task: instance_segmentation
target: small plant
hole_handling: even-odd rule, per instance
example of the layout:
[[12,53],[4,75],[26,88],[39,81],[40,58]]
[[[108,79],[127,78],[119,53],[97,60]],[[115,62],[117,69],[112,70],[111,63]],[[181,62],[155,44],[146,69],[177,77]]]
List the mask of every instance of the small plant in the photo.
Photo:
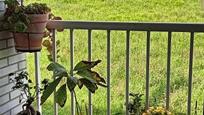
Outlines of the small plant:
[[[131,115],[171,115],[171,112],[170,112],[164,108],[162,107],[157,107],[157,105],[153,107],[149,107],[149,109],[145,111],[144,106],[144,104],[142,104],[142,98],[143,94],[135,93],[131,93],[129,94],[130,98],[130,102],[128,104],[128,110]],[[155,104],[156,102],[156,97],[155,99]]]
[[[14,75],[15,77],[10,79],[14,84],[15,85],[11,88],[14,90],[20,90],[21,94],[21,99],[20,97],[19,103],[20,103],[25,100],[25,104],[23,104],[22,108],[23,110],[16,115],[40,115],[40,113],[34,109],[34,106],[33,108],[32,104],[36,98],[36,92],[35,87],[37,86],[32,86],[32,82],[33,83],[31,79],[29,79],[29,76],[27,72],[23,71],[19,73],[12,73],[8,75],[11,77]],[[45,88],[47,85],[48,81],[44,80],[43,83]],[[43,90],[42,88],[39,92]]]
[[[49,64],[47,68],[48,70],[53,72],[53,78],[56,78],[51,82],[49,82],[47,86],[44,90],[41,99],[41,104],[43,104],[53,92],[57,89],[55,97],[56,99],[56,103],[57,103],[62,107],[64,107],[65,104],[67,99],[67,89],[68,87],[69,91],[74,93],[76,102],[76,107],[77,113],[78,115],[82,115],[81,108],[77,100],[77,97],[75,91],[75,87],[77,86],[81,89],[84,85],[91,93],[95,93],[95,92],[98,88],[98,86],[106,87],[105,83],[106,83],[104,79],[95,71],[92,70],[92,67],[93,68],[101,62],[101,60],[96,60],[98,61],[82,61],[77,64],[76,65],[73,70],[72,70],[69,72],[61,65],[57,63],[53,63]],[[57,86],[59,86],[58,90],[57,87]]]
[[143,94],[135,93],[137,94],[133,93],[131,93],[129,94],[130,98],[130,102],[128,104],[128,110],[131,115],[141,115],[142,113],[143,110],[144,112],[144,107],[142,105],[142,98]]

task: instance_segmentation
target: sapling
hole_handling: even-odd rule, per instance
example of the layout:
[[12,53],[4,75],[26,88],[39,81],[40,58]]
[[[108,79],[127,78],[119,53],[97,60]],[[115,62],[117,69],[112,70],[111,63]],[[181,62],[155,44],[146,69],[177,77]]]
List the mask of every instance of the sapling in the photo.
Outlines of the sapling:
[[[101,60],[98,60],[94,61],[81,61],[77,64],[76,65],[73,70],[69,71],[66,70],[64,66],[58,63],[56,63],[52,62],[52,63],[48,65],[47,69],[49,70],[47,71],[52,71],[54,80],[48,83],[47,87],[44,90],[42,94],[41,100],[41,104],[43,104],[54,91],[56,90],[56,94],[55,96],[56,102],[60,107],[64,107],[65,104],[67,100],[67,89],[68,87],[69,91],[74,93],[74,97],[76,101],[76,110],[78,115],[82,115],[82,113],[80,105],[79,105],[75,91],[76,86],[77,86],[81,89],[84,85],[91,93],[95,93],[95,92],[98,88],[98,86],[106,87],[106,83],[104,79],[97,72],[92,70],[93,68],[101,62]],[[59,88],[56,87],[60,86],[59,87]]]

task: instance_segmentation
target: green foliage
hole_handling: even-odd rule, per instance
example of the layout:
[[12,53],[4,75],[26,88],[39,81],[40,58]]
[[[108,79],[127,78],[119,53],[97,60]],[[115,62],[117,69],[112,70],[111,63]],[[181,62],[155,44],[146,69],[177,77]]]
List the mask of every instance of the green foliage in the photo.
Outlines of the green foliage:
[[25,13],[28,14],[46,14],[51,12],[51,9],[46,5],[48,4],[42,3],[34,3],[27,5],[25,8]]
[[29,23],[30,23],[29,16],[26,14],[46,14],[50,12],[51,10],[46,4],[38,3],[32,3],[26,6],[23,6],[19,4],[17,0],[5,0],[5,4],[8,6],[4,15],[4,21],[3,19],[4,25],[3,23],[3,28],[8,29],[15,32],[25,32],[27,28]]
[[56,93],[56,98],[55,96],[56,100],[56,104],[57,103],[62,107],[64,107],[65,102],[66,104],[67,97],[67,93],[66,84],[65,84],[61,86]]
[[[19,73],[11,73],[8,75],[12,78],[9,79],[14,83],[14,86],[11,88],[14,90],[18,89],[19,90],[26,95],[27,100],[28,98],[27,102],[30,104],[28,105],[32,104],[32,103],[34,100],[36,93],[32,93],[36,91],[31,91],[33,90],[37,90],[35,88],[37,87],[35,86],[34,86],[32,81],[29,76],[28,72],[24,71],[23,71]],[[42,82],[42,86],[43,84],[44,88],[39,90],[42,91],[42,90],[47,88],[49,86],[47,85],[51,86],[50,85],[49,83],[48,85],[48,79],[44,79]],[[53,84],[52,87],[53,89]],[[13,77],[14,75],[14,79]],[[30,99],[32,100],[29,100]]]
[[129,95],[131,100],[130,101],[128,104],[128,112],[129,110],[130,114],[137,115],[141,115],[144,110],[144,106],[142,104],[142,98],[143,94],[136,93],[136,94],[134,93],[130,93]]
[[15,7],[19,5],[19,2],[16,0],[5,0],[4,3],[10,8]]
[[80,83],[80,81],[76,81],[78,80],[74,77],[68,77],[67,80],[67,85],[71,93],[71,90],[72,92],[78,83],[79,88],[81,89],[83,85],[83,84]]
[[49,71],[53,71],[54,75],[53,76],[54,78],[61,77],[68,77],[68,74],[65,68],[61,65],[57,63],[52,63],[48,65],[47,70]]
[[97,85],[93,82],[85,78],[82,78],[78,80],[82,83],[82,87],[84,85],[88,88],[90,92],[95,93],[95,92],[98,88]]
[[41,104],[43,104],[54,91],[59,83],[61,82],[59,81],[63,78],[61,77],[58,78],[53,81],[47,84],[49,85],[45,88],[41,97]]
[[[26,100],[26,103],[22,105],[23,110],[16,114],[19,115],[40,115],[40,113],[33,108],[32,104],[34,101],[36,97],[36,93],[35,90],[36,86],[32,86],[32,82],[33,83],[31,79],[29,79],[28,73],[24,71],[23,71],[19,73],[11,73],[9,74],[10,78],[10,79],[14,84],[15,85],[11,88],[14,90],[19,90],[21,91],[21,95],[19,101],[20,104],[22,101],[22,100]],[[35,91],[30,91],[33,89]],[[13,77],[14,75],[14,79]]]
[[25,93],[26,97],[25,99],[27,99],[26,103],[29,105],[31,105],[34,100],[35,96],[36,95],[32,93],[31,89],[35,88],[33,87],[35,86],[31,86],[32,82],[33,81],[29,79],[28,74],[27,72],[23,71],[22,72],[14,74],[15,73],[10,73],[9,76],[13,77],[11,76],[15,75],[14,80],[13,78],[9,79],[14,83],[14,87],[13,85],[12,89],[15,90],[17,89],[21,91],[21,95],[22,99],[20,99],[20,103],[22,100],[23,99],[25,98],[23,96]]
[[[98,61],[82,61],[75,65],[74,70],[69,73],[67,71],[63,66],[57,63],[53,63],[49,64],[47,68],[48,70],[53,72],[53,76],[55,79],[50,83],[47,84],[49,85],[45,88],[41,98],[41,104],[43,104],[53,92],[57,89],[56,95],[56,102],[62,107],[64,107],[65,104],[67,99],[67,91],[66,86],[70,91],[75,93],[75,90],[74,90],[77,85],[81,89],[83,86],[84,85],[90,92],[95,93],[95,92],[98,88],[97,84],[98,85],[100,85],[106,88],[105,81],[97,72],[90,70],[94,67],[99,63],[102,61],[100,60],[96,60]],[[62,84],[58,90],[57,88],[58,84],[60,84],[60,81]],[[75,95],[76,105],[78,105],[77,99]],[[80,112],[80,107],[78,106],[77,107],[77,108]],[[74,73],[74,75],[71,74]],[[65,80],[66,82],[63,81]]]
[[77,64],[74,68],[74,71],[78,71],[89,70],[94,67],[101,62],[101,60],[97,60],[97,61],[88,62],[86,61],[82,61]]

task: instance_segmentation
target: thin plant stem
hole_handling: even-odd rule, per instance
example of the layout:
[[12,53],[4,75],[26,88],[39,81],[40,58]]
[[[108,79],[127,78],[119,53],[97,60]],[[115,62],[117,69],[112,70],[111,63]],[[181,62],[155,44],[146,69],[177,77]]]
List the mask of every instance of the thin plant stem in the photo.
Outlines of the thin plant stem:
[[76,104],[77,112],[78,115],[82,115],[82,112],[79,104],[77,98],[75,91],[73,90],[74,95]]

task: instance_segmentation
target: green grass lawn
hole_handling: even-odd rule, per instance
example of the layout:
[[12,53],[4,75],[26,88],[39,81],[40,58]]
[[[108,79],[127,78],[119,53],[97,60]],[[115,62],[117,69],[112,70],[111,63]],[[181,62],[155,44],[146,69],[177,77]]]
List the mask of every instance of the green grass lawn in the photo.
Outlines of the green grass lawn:
[[[27,0],[26,3],[35,2],[45,2],[50,6],[55,14],[61,16],[65,20],[80,20],[103,21],[125,21],[154,22],[203,22],[203,17],[204,13],[201,10],[199,0],[57,0]],[[186,112],[188,76],[189,40],[190,34],[188,33],[173,33],[172,44],[171,83],[171,111],[176,112]],[[123,114],[124,110],[125,96],[125,32],[119,31],[112,31],[111,36],[111,101],[112,113],[114,114],[118,113]],[[161,106],[165,104],[166,68],[167,37],[167,33],[161,33],[153,32],[151,35],[150,77],[151,76],[150,86],[151,105],[157,105]],[[131,43],[130,50],[131,48],[130,61],[130,91],[133,92],[145,93],[145,64],[146,32],[131,32]],[[198,101],[198,115],[201,115],[202,109],[202,105],[204,98],[204,76],[204,62],[203,58],[204,52],[204,45],[203,34],[195,34],[195,41],[193,75],[193,88],[192,111],[193,113],[196,100]],[[106,77],[106,31],[93,31],[92,60],[101,59],[102,63],[96,69],[100,72],[102,76]],[[75,64],[81,60],[86,60],[88,51],[87,44],[87,31],[79,30],[74,32],[75,46],[75,56],[74,58]],[[68,70],[70,62],[69,59],[69,31],[65,30],[65,31],[57,35],[61,43],[59,47],[61,49],[60,54],[59,62],[66,66]],[[94,115],[105,115],[106,113],[106,88],[101,88],[93,95],[93,105]],[[43,48],[41,56],[41,62],[42,78],[51,78],[51,73],[46,72],[46,67],[49,63],[46,56],[47,52]],[[79,99],[79,101],[83,107],[87,104],[88,95],[86,88],[81,91],[76,93]],[[43,105],[43,111],[44,115],[49,115],[53,113],[52,104],[52,99],[51,99]],[[34,66],[33,54],[27,55],[28,63],[27,63],[29,71],[33,77]],[[65,108],[59,108],[60,115],[69,115],[70,109],[70,104],[68,100]]]

